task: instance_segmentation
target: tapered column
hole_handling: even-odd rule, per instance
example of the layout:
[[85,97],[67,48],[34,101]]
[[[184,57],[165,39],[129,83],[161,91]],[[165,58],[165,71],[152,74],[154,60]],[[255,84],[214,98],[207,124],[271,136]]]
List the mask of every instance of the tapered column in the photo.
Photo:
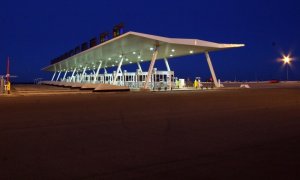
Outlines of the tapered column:
[[94,76],[94,80],[93,83],[96,83],[96,79],[98,75],[102,65],[102,61],[100,61],[99,65],[96,72]]
[[205,52],[205,54],[207,61],[211,74],[211,76],[212,76],[215,87],[219,87],[218,88],[220,87],[217,80],[213,66],[209,55],[208,52]]
[[143,72],[141,66],[139,62],[137,62],[138,68],[141,72]]
[[74,69],[71,76],[70,81],[71,83],[73,81],[76,70],[76,68],[74,68]]
[[148,84],[150,81],[152,75],[153,69],[158,53],[158,46],[157,46],[153,54],[150,65],[148,71],[148,72],[144,86],[144,89],[148,89]]
[[119,74],[119,71],[121,71],[121,68],[124,57],[123,59],[123,56],[119,63],[116,73],[116,74],[113,81],[113,85],[117,84],[116,83],[117,78]]
[[171,71],[170,68],[167,58],[164,58],[165,66],[166,64],[167,71]]
[[56,81],[58,81],[61,74],[61,71],[59,71],[59,73],[57,77]]
[[87,66],[85,66],[81,76],[80,78],[80,82],[81,84],[84,78],[85,73],[87,68]]
[[64,81],[66,76],[68,72],[68,70],[66,70],[64,75],[62,81]]
[[56,71],[55,71],[52,77],[51,81],[53,81],[56,75]]

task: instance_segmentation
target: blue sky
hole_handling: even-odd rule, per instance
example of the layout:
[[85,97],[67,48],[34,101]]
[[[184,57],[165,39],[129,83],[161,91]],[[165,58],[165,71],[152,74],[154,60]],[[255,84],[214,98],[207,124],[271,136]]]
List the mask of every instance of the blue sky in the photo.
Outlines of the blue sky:
[[[104,31],[110,31],[114,25],[120,22],[124,22],[127,30],[128,30],[170,37],[187,38],[193,38],[224,43],[244,43],[247,47],[211,53],[211,55],[218,78],[225,80],[251,80],[286,79],[286,72],[281,63],[275,61],[284,53],[291,53],[295,60],[290,70],[290,80],[300,80],[300,48],[300,2],[295,0],[280,1],[276,0],[272,1],[256,0],[249,1],[227,0],[222,1],[212,0],[208,1],[194,0],[177,1],[171,0],[161,1],[157,0],[147,1],[136,0],[128,1],[87,0],[83,1],[69,0],[60,1],[56,0],[46,1],[27,0],[0,1],[0,74],[5,74],[5,64],[7,55],[11,56],[11,73],[20,76],[14,81],[25,82],[32,82],[34,78],[42,77],[47,79],[52,75],[41,71],[41,68],[47,66],[53,58]],[[187,57],[170,60],[170,67],[175,70],[175,76],[192,78],[199,76],[205,79],[209,77],[208,67],[204,55],[196,55]],[[160,69],[164,69],[163,62],[158,62],[156,66]],[[135,66],[122,68],[127,70],[135,69]],[[145,70],[148,64],[143,64]]]

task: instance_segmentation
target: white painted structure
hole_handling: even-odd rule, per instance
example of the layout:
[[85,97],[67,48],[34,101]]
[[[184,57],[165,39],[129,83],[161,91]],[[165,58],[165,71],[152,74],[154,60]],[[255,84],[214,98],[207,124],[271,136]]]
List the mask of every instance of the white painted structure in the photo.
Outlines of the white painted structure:
[[[80,83],[96,83],[110,84],[122,86],[127,86],[131,88],[135,88],[154,89],[158,87],[165,87],[166,89],[170,89],[174,87],[174,74],[169,65],[168,60],[177,57],[204,53],[208,64],[215,87],[220,87],[209,54],[209,52],[233,48],[243,47],[245,44],[222,44],[194,39],[188,39],[170,38],[146,34],[134,32],[128,32],[122,35],[79,53],[64,60],[43,68],[44,71],[54,72],[54,74],[51,81],[56,81]],[[159,71],[154,68],[155,62],[160,59],[164,59],[167,71]],[[138,68],[136,72],[131,72],[123,71],[121,66],[136,63]],[[142,71],[140,63],[150,61],[150,66],[146,72]],[[106,68],[117,67],[117,70],[108,74]],[[62,72],[65,73],[63,78],[59,79]],[[67,76],[67,72],[72,72],[71,76]],[[101,69],[105,69],[103,73],[100,73]],[[56,73],[58,73],[58,75],[55,80]]]

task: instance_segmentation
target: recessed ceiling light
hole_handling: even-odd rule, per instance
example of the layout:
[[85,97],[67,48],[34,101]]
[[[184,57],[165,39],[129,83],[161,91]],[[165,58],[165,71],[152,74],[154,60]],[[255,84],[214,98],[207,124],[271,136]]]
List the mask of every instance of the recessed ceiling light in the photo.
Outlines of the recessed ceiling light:
[[170,53],[170,57],[173,57],[172,53],[171,55]]
[[155,49],[152,47],[151,46],[150,51],[153,51]]
[[189,53],[192,54],[195,52],[192,50],[190,50]]
[[120,59],[122,56],[123,55],[119,55]]
[[141,60],[142,63],[144,60]]
[[115,61],[115,63],[118,63],[118,61]]
[[128,58],[124,59],[127,61],[128,61]]
[[173,52],[175,52],[175,49],[170,50]]
[[116,65],[113,64],[112,66],[114,67]]
[[112,58],[108,58],[109,62],[111,59]]
[[140,57],[142,56],[138,56],[138,59],[142,58]]
[[131,60],[129,63],[132,64]]
[[136,52],[133,52],[133,54],[136,54]]

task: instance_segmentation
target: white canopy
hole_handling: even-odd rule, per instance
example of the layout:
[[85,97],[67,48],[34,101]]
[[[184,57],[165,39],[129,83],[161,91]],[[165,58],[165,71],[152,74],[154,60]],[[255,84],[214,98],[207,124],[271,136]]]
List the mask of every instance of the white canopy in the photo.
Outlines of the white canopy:
[[169,58],[167,59],[206,52],[215,51],[232,48],[243,47],[245,44],[222,44],[200,40],[194,39],[188,39],[170,38],[134,32],[127,32],[127,33],[98,45],[64,60],[48,66],[42,69],[45,71],[70,71],[76,68],[80,72],[85,66],[89,69],[96,69],[101,60],[105,68],[117,66],[119,61],[124,57],[123,65],[140,62],[151,61],[154,50],[158,44],[158,52],[157,59]]

